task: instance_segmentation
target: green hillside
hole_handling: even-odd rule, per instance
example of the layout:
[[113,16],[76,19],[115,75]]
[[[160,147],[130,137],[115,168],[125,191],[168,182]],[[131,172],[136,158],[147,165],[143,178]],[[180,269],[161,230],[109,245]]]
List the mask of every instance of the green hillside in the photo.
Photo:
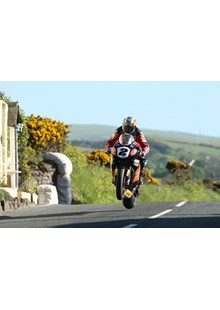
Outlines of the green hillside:
[[[145,134],[148,139],[154,139],[159,141],[163,141],[184,142],[189,142],[192,144],[203,144],[212,146],[216,146],[220,148],[220,138],[186,133],[171,131],[163,131],[146,129],[142,129],[143,133]],[[90,125],[72,124],[70,129],[69,140],[82,140],[101,141],[107,139],[114,131],[117,128],[113,126],[99,125]]]
[[[195,163],[191,169],[195,178],[209,178],[220,179],[220,138],[197,135],[187,133],[167,131],[161,131],[145,129],[141,129],[147,138],[151,147],[151,151],[148,156],[150,168],[156,177],[160,178],[166,175],[167,171],[165,167],[168,160],[176,159],[188,162],[195,160]],[[116,128],[112,126],[98,125],[83,125],[73,124],[70,129],[68,140],[72,142],[73,144],[87,149],[96,148],[104,148],[104,143],[112,134]]]
[[84,125],[83,125],[75,124],[71,125],[69,136],[69,140],[83,140],[98,141],[102,141],[109,138],[108,137],[114,132],[115,128],[116,127],[111,126],[95,125]]

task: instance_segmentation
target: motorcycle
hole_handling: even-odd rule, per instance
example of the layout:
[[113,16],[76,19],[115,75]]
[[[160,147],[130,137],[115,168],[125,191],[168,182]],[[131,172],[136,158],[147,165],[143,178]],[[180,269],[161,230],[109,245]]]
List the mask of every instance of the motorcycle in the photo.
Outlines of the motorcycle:
[[135,205],[136,199],[140,194],[140,186],[141,158],[141,148],[137,146],[133,136],[129,134],[122,134],[120,137],[118,142],[113,146],[111,150],[112,158],[112,168],[115,169],[115,181],[114,183],[116,187],[116,196],[118,200],[122,200],[124,207],[128,209],[132,209]]

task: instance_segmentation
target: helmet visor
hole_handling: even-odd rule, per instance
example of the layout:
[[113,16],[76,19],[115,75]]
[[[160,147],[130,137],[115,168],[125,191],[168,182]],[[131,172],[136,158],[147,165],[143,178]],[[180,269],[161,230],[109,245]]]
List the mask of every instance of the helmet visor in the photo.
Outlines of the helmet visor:
[[127,126],[123,126],[123,128],[124,132],[129,134],[133,133],[135,129],[130,125],[125,125]]

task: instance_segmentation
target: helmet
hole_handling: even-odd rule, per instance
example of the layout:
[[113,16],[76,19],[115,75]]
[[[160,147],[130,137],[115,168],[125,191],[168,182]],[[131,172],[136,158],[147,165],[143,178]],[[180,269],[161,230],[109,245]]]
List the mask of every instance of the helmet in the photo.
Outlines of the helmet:
[[134,132],[136,128],[136,120],[132,117],[129,116],[129,117],[124,118],[122,125],[122,130],[123,128],[124,133],[128,133],[130,134],[134,133]]

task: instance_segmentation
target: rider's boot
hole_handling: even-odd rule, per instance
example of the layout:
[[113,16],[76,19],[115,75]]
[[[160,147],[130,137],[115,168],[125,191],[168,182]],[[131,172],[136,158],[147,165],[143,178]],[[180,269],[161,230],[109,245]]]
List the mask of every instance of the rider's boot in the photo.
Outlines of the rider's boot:
[[140,195],[140,187],[138,185],[137,191],[136,189],[135,196],[138,198]]
[[141,170],[140,175],[139,184],[142,185],[144,184],[144,181],[143,170]]

